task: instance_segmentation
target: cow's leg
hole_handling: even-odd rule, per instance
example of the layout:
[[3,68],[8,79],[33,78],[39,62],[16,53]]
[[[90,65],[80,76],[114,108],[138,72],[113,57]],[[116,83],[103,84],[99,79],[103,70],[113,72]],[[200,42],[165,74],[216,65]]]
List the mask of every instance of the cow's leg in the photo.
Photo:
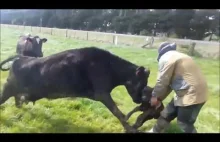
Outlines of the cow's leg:
[[111,98],[110,94],[106,95],[108,94],[99,94],[97,95],[96,95],[95,99],[98,101],[102,102],[112,113],[115,117],[117,117],[124,128],[127,132],[132,132],[130,133],[138,132],[137,130],[133,128],[126,122],[125,117],[125,116],[119,109],[116,105],[112,98]]
[[18,93],[16,88],[15,88],[11,82],[7,81],[4,85],[3,89],[2,94],[0,97],[0,105],[1,105],[11,97],[16,95]]
[[99,64],[91,63],[89,67],[88,68],[89,72],[88,73],[89,79],[91,80],[94,92],[95,92],[94,99],[103,103],[112,113],[115,117],[117,117],[120,122],[123,126],[126,131],[129,132],[137,132],[137,130],[136,130],[127,123],[125,119],[125,115],[121,112],[111,97],[110,92],[112,89],[112,77],[108,70],[106,70],[106,66],[104,66],[101,64]]
[[132,114],[138,111],[140,111],[140,106],[135,107],[131,112],[129,112],[126,116],[126,118],[125,116],[126,122],[132,115]]

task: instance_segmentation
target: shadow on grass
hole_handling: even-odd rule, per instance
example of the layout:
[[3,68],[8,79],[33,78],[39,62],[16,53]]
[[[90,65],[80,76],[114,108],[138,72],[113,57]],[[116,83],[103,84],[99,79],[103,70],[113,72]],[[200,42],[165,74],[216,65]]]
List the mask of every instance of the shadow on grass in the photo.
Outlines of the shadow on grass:
[[29,109],[28,112],[29,114],[30,112],[31,117],[34,118],[39,116],[44,117],[44,123],[48,124],[47,125],[47,127],[42,128],[42,130],[41,131],[45,133],[78,133],[91,133],[102,132],[100,131],[102,130],[87,126],[81,126],[74,124],[73,123],[70,119],[66,118],[67,119],[56,117],[52,117],[45,113],[34,112]]
[[[4,125],[13,129],[12,132],[8,132],[11,133],[101,133],[102,131],[101,129],[95,128],[88,126],[83,126],[83,122],[81,126],[79,125],[73,124],[75,123],[71,121],[71,119],[66,118],[62,118],[56,115],[55,116],[47,114],[46,112],[33,110],[29,108],[20,108],[22,109],[22,113],[20,113],[19,117],[14,117],[9,119],[5,118],[1,118],[1,123]],[[35,119],[39,119],[36,122]],[[24,122],[22,121],[26,121],[26,123]],[[28,120],[27,118],[28,115]]]

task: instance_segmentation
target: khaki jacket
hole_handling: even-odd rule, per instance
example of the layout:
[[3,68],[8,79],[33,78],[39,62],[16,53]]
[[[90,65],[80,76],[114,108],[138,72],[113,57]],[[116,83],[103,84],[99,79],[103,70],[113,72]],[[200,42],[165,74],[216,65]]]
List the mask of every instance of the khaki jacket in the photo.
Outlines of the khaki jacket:
[[184,54],[177,51],[169,51],[162,55],[159,61],[159,69],[157,81],[152,94],[158,97],[162,100],[164,100],[169,94],[172,90],[175,92],[174,101],[174,105],[177,106],[188,106],[190,105],[202,103],[207,101],[208,97],[208,89],[206,80],[204,76],[199,68],[190,56]]

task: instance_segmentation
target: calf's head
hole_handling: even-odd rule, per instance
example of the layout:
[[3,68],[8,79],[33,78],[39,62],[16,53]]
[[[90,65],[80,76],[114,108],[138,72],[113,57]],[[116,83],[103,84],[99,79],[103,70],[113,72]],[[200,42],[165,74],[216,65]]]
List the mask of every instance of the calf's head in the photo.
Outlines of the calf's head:
[[150,86],[145,86],[143,90],[142,91],[142,102],[147,103],[149,103],[152,96],[153,88],[149,87]]
[[29,48],[31,48],[31,53],[32,51],[33,56],[38,57],[43,57],[42,47],[43,43],[46,43],[47,41],[47,39],[45,38],[40,38],[39,36],[35,36],[31,37],[33,36],[28,36],[25,41],[27,43],[32,43],[28,45],[33,46]]
[[142,90],[143,90],[146,85],[147,87],[148,82],[148,78],[150,74],[150,70],[145,69],[145,68],[141,66],[136,69],[135,73],[131,79],[126,82],[125,86],[133,101],[134,102],[138,104],[142,102]]

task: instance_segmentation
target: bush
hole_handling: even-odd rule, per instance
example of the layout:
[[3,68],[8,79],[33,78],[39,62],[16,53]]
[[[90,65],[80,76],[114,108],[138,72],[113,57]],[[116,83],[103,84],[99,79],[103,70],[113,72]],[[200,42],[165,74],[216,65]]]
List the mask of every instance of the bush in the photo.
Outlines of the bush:
[[169,38],[178,38],[177,34],[173,33],[169,35]]
[[179,51],[191,56],[198,57],[202,57],[202,55],[195,50],[196,43],[194,42],[193,42],[189,45],[180,45],[179,48],[176,49],[179,50]]

